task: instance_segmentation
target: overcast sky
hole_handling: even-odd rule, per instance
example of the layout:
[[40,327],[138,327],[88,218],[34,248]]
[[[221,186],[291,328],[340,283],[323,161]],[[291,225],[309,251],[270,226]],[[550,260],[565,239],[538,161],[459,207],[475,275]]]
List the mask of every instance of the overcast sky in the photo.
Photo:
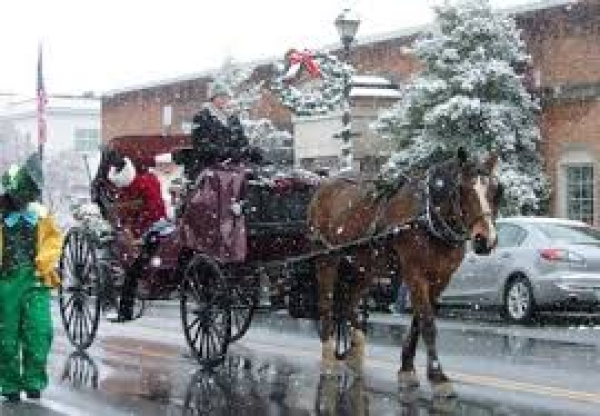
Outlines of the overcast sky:
[[[152,81],[176,77],[218,67],[228,55],[238,62],[283,55],[288,48],[317,48],[339,41],[333,21],[342,8],[350,5],[362,18],[358,38],[420,25],[432,20],[431,6],[440,0],[149,0],[5,0],[2,5],[0,20],[0,91],[35,95],[36,77],[37,44],[43,42],[45,80],[48,93],[81,93],[85,91],[103,92]],[[536,1],[532,0],[492,0],[492,4],[502,7]]]

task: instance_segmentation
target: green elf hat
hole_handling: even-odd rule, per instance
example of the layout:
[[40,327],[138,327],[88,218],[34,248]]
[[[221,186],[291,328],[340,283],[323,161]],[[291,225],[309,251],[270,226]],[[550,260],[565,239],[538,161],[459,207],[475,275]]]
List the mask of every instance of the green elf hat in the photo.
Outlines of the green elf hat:
[[35,153],[30,155],[22,166],[12,165],[2,177],[1,181],[5,192],[12,195],[21,194],[35,194],[41,192],[44,186],[42,164],[39,155]]

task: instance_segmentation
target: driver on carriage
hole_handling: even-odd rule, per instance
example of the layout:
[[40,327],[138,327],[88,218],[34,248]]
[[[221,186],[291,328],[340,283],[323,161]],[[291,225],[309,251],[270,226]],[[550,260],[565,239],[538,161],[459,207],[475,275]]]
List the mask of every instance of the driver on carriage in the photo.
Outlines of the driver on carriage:
[[248,161],[256,164],[263,162],[262,152],[256,147],[250,146],[248,138],[245,134],[239,116],[234,112],[231,102],[231,93],[228,87],[221,82],[216,81],[209,85],[208,92],[209,102],[205,103],[200,111],[193,116],[192,123],[192,143],[193,147],[189,152],[174,156],[177,162],[181,161],[185,168],[185,173],[189,180],[193,181],[204,169],[217,163],[229,160],[233,162]]

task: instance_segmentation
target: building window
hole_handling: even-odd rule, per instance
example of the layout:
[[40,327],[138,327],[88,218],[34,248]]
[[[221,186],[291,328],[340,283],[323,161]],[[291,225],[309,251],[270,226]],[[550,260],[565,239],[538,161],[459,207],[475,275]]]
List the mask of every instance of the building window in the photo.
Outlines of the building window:
[[567,216],[569,219],[580,220],[592,224],[594,217],[594,177],[593,166],[590,164],[582,164],[580,165],[570,165],[565,167],[566,178],[566,200]]
[[100,134],[99,129],[87,128],[76,128],[74,132],[74,147],[76,151],[93,151],[98,150],[99,146],[100,138]]

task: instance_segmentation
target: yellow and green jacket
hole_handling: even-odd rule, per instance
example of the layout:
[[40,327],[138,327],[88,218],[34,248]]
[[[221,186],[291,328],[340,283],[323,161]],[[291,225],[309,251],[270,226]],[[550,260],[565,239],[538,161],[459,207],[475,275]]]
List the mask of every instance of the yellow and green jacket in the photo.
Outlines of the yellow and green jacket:
[[[60,276],[56,268],[59,259],[62,251],[63,237],[61,232],[47,208],[38,203],[31,203],[27,208],[35,211],[39,218],[37,225],[36,250],[35,260],[36,274],[44,285],[52,288],[60,285]],[[0,220],[0,266],[1,268],[4,250],[4,223]]]

